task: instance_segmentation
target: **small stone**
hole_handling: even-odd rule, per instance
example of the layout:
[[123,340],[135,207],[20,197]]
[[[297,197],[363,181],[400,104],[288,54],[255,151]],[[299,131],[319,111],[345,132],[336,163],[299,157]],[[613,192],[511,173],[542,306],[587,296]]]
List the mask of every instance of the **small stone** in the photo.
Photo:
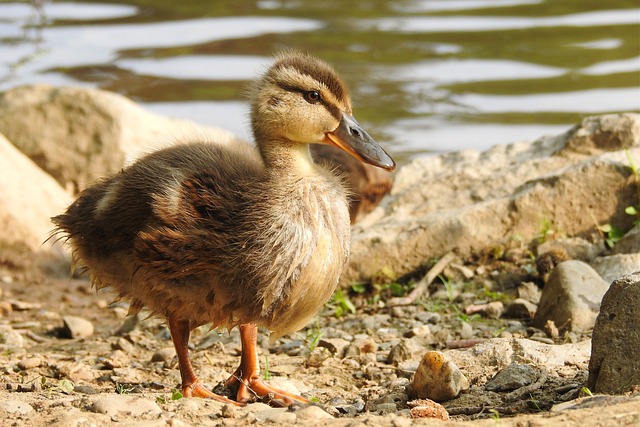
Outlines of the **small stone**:
[[0,400],[0,411],[12,414],[27,414],[33,411],[33,407],[27,403],[19,400]]
[[525,299],[521,298],[517,298],[507,306],[504,315],[505,318],[514,319],[530,320],[534,317],[537,310],[537,305]]
[[333,419],[334,417],[325,411],[321,407],[314,405],[310,405],[299,410],[295,412],[297,416],[297,421],[312,421],[320,419]]
[[157,351],[152,355],[151,362],[163,362],[171,360],[175,355],[175,348],[167,348],[161,349]]
[[[593,328],[602,297],[609,287],[609,283],[605,281],[588,265],[580,261],[571,260],[560,263],[551,273],[545,285],[533,323],[535,327],[542,329],[548,320],[553,320],[560,331],[584,332]],[[557,303],[562,300],[562,304]]]
[[79,317],[73,316],[64,316],[62,319],[64,323],[61,333],[63,338],[78,339],[83,338],[87,338],[93,335],[94,331],[94,327],[92,323],[85,319]]
[[112,344],[112,348],[115,350],[121,350],[129,354],[135,353],[135,347],[130,341],[123,337],[119,337],[116,343]]
[[30,358],[24,359],[17,363],[18,368],[22,370],[26,370],[35,368],[40,366],[42,362],[41,358],[36,357],[32,357]]
[[327,348],[323,347],[317,347],[309,353],[305,360],[305,365],[311,367],[318,367],[322,366],[325,361],[331,357],[331,353]]
[[432,400],[428,399],[415,399],[417,400],[408,401],[407,404],[410,408],[410,418],[434,418],[446,421],[450,419],[447,410],[443,406]]
[[118,395],[109,395],[100,398],[93,403],[90,408],[92,412],[104,414],[108,415],[112,417],[121,415],[134,416],[140,416],[146,414],[158,415],[162,412],[156,403],[148,399],[134,396]]
[[603,278],[605,282],[610,283],[619,278],[625,275],[630,274],[637,270],[640,266],[640,253],[633,253],[629,254],[625,253],[623,254],[617,254],[606,256],[596,258],[591,264],[595,271]]
[[498,392],[515,390],[524,386],[531,384],[536,381],[540,374],[540,371],[536,368],[530,365],[512,364],[499,371],[495,376],[486,383],[485,388],[490,391],[494,391]]
[[473,337],[473,329],[471,325],[467,322],[462,322],[461,324],[460,335],[462,339],[469,339]]
[[41,308],[41,304],[37,303],[32,303],[24,301],[15,300],[11,300],[10,302],[13,310],[16,311],[25,311],[30,310],[37,309]]
[[492,301],[492,302],[485,304],[470,305],[465,308],[465,314],[472,314],[479,313],[488,318],[497,319],[501,316],[504,310],[504,306],[502,302],[498,301]]
[[20,333],[14,330],[11,326],[7,325],[0,325],[0,343],[7,347],[12,348],[20,348],[24,347],[24,339]]
[[639,328],[640,298],[640,270],[615,280],[603,298],[599,313],[593,331],[591,357],[589,364],[589,373],[588,384],[590,389],[599,393],[616,394],[627,392],[640,385],[640,337]]
[[455,398],[461,391],[469,388],[469,382],[456,365],[446,357],[443,353],[435,351],[429,351],[424,355],[410,384],[407,389],[408,395],[413,398],[417,398],[421,399],[426,398],[439,402],[445,401]]
[[7,301],[0,301],[0,316],[5,317],[9,316],[13,311],[13,309],[11,303]]
[[541,289],[533,282],[523,282],[517,289],[518,298],[520,298],[530,302],[534,304],[538,304],[542,293]]
[[287,408],[269,408],[263,410],[257,411],[253,413],[256,419],[260,423],[272,423],[277,425],[290,424],[295,423],[297,417],[295,412],[288,412]]
[[417,336],[426,336],[431,334],[431,331],[429,325],[425,324],[421,324],[412,328],[410,331],[405,334],[405,337],[409,338]]
[[403,362],[412,358],[420,354],[424,351],[423,347],[413,340],[405,338],[402,338],[399,343],[392,347],[387,358],[387,363],[391,365],[398,366]]
[[343,358],[345,354],[346,350],[350,343],[348,341],[341,338],[328,338],[324,339],[320,339],[317,346],[327,348],[335,357],[339,358]]

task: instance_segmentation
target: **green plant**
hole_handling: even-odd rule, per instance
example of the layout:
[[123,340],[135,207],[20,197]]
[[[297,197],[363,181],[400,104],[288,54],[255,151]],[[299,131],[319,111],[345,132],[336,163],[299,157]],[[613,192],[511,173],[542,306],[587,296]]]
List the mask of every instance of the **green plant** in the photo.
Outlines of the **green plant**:
[[491,409],[487,412],[489,412],[489,417],[494,420],[497,421],[501,420],[500,419],[500,414],[498,410],[494,409]]
[[547,241],[551,237],[556,234],[554,227],[553,221],[546,217],[541,220],[538,230],[538,243],[541,244]]
[[451,306],[455,312],[458,319],[467,323],[471,323],[471,322],[479,320],[481,318],[480,314],[475,313],[470,315],[466,314],[455,305],[451,303]]
[[308,348],[309,352],[313,351],[316,348],[319,341],[323,334],[318,323],[316,322],[314,327],[312,330],[311,328],[307,330],[307,336],[306,338],[308,342]]
[[116,386],[116,393],[122,395],[131,393],[134,389],[134,388],[127,384],[123,383],[117,383]]
[[271,376],[271,374],[269,370],[269,360],[267,355],[265,355],[265,360],[263,378],[265,380],[270,380]]
[[333,295],[330,301],[330,305],[334,307],[335,312],[335,316],[339,318],[347,312],[352,312],[350,313],[355,314],[356,310],[355,306],[349,299],[347,294],[341,290],[337,290]]
[[593,396],[593,394],[589,388],[585,386],[580,389],[578,395],[580,396],[578,397]]
[[168,400],[166,396],[162,395],[156,397],[156,403],[160,405],[163,405],[168,403]]
[[171,400],[179,400],[183,398],[183,395],[181,391],[177,389],[173,389],[172,392],[171,396]]
[[616,243],[623,237],[625,233],[621,230],[611,224],[608,223],[597,227],[604,235],[606,244],[609,248],[613,248]]
[[442,282],[445,288],[448,300],[451,304],[455,298],[454,288],[452,282],[445,277],[441,275],[438,275],[438,277]]

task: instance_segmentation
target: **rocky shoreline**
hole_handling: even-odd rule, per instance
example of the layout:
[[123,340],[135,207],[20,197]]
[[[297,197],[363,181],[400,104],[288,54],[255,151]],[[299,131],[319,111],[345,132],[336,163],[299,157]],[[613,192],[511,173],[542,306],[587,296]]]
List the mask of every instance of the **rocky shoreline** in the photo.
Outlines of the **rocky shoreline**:
[[[271,345],[263,341],[260,358],[270,382],[306,395],[318,405],[290,410],[254,403],[242,409],[207,400],[178,398],[179,377],[167,327],[155,319],[126,318],[126,303],[112,303],[110,294],[93,292],[86,277],[69,277],[69,260],[64,248],[53,240],[41,245],[51,229],[49,218],[64,209],[75,192],[106,173],[115,172],[134,157],[167,143],[166,136],[215,135],[225,144],[234,140],[229,133],[151,114],[119,95],[92,89],[31,86],[0,94],[0,216],[5,226],[0,235],[0,409],[5,425],[58,426],[109,425],[118,422],[143,426],[282,424],[295,425],[496,425],[631,425],[640,422],[640,337],[637,315],[640,305],[640,255],[639,197],[640,115],[632,113],[590,117],[560,135],[496,147],[485,152],[465,151],[418,159],[399,169],[390,196],[353,228],[352,255],[339,292],[308,327]],[[202,328],[194,332],[193,362],[206,383],[214,387],[234,371],[240,344],[236,332],[221,334]]]

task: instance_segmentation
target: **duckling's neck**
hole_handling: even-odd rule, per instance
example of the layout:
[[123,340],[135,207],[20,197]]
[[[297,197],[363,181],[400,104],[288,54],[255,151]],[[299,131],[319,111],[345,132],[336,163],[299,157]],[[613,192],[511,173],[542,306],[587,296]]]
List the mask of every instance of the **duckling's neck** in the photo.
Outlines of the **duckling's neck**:
[[290,141],[270,140],[268,141],[259,141],[258,146],[265,164],[266,169],[273,172],[280,176],[303,176],[313,174],[317,171],[311,156],[308,144],[292,142]]

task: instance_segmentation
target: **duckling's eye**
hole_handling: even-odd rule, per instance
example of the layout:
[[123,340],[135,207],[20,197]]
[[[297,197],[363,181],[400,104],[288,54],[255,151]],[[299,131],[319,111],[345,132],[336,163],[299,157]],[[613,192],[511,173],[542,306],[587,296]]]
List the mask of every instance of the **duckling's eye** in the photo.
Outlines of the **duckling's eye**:
[[312,91],[309,91],[304,94],[305,100],[311,103],[315,103],[319,102],[321,97],[320,96],[319,92],[314,90],[310,90]]

